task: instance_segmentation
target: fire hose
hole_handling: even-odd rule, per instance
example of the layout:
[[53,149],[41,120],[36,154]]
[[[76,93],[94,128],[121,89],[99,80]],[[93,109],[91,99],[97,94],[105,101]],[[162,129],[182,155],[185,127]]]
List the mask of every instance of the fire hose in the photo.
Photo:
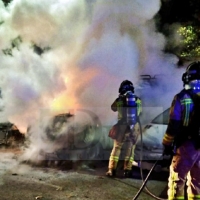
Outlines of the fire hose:
[[[144,188],[145,188],[146,191],[149,195],[158,200],[166,200],[168,199],[164,199],[157,196],[150,192],[146,186],[147,182],[148,181],[151,174],[156,166],[158,162],[163,156],[162,154],[158,160],[156,160],[156,161],[150,170],[145,179],[144,181],[142,169],[141,165],[140,167],[140,171],[142,180],[142,184],[138,191],[132,200],[136,200],[139,196]],[[143,141],[142,132],[141,123],[139,122],[140,127],[141,143],[141,150],[140,159],[140,163],[142,163],[143,153]]]
[[158,162],[160,159],[160,157],[154,164],[147,175],[144,181],[143,177],[142,172],[142,171],[141,167],[140,169],[143,183],[142,184],[137,193],[134,197],[133,200],[136,200],[137,199],[144,188],[145,186],[145,191],[146,190],[148,194],[154,198],[160,200],[168,200],[166,199],[160,198],[150,192],[146,186],[147,180],[148,182],[149,177],[156,166]]

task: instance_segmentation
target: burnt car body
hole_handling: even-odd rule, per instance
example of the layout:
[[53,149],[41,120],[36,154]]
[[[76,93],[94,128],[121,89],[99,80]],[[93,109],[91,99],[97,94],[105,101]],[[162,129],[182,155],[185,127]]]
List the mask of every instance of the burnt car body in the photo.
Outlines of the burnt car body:
[[22,145],[25,140],[25,138],[24,134],[19,131],[17,127],[17,126],[12,123],[8,122],[2,122],[4,123],[0,123],[0,147],[3,146],[12,147],[16,147]]
[[[65,113],[53,117],[50,124],[46,127],[45,131],[49,142],[54,142],[56,146],[60,146],[56,150],[48,151],[44,149],[40,150],[40,154],[43,160],[50,161],[69,161],[71,160],[76,161],[80,160],[89,161],[108,161],[113,145],[113,141],[108,135],[111,126],[101,126],[100,121],[95,114],[90,115],[92,123],[90,124],[84,125],[81,129],[77,131],[75,125],[69,125],[69,119],[74,117],[70,113]],[[134,159],[136,163],[144,162],[152,163],[159,159],[162,161],[162,156],[163,150],[162,139],[166,129],[168,121],[169,113],[169,109],[167,109],[157,116],[149,123],[143,128],[142,133],[142,137],[139,137],[136,146]],[[67,130],[64,134],[60,134],[60,130]],[[65,129],[66,125],[69,128]],[[123,147],[122,149],[122,155],[123,153]]]
[[[103,146],[103,142],[107,146],[106,140],[108,137],[106,132],[106,137],[103,136],[102,131],[103,129],[101,125],[100,121],[96,115],[92,112],[87,110],[83,110],[79,109],[78,114],[85,113],[88,117],[90,122],[82,125],[78,124],[75,119],[76,115],[73,115],[69,113],[58,114],[58,115],[52,117],[47,124],[43,129],[43,136],[45,143],[49,143],[53,148],[49,150],[42,148],[40,150],[40,159],[45,160],[65,161],[74,160],[72,161],[83,160],[103,160],[104,158],[103,151],[104,153]],[[29,144],[31,144],[31,135],[34,134],[33,127],[29,127],[26,136],[26,140],[29,140],[27,148],[29,148]]]

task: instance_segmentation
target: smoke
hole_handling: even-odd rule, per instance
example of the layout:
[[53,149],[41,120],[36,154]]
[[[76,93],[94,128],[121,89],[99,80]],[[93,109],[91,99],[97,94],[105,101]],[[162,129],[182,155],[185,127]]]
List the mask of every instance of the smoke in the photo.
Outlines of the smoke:
[[[147,5],[146,0],[84,0],[42,0],[13,0],[6,8],[0,0],[0,18],[2,22],[0,26],[0,58],[1,62],[0,79],[0,86],[2,90],[2,102],[3,110],[1,118],[2,122],[8,120],[16,124],[20,131],[25,133],[28,127],[32,126],[32,147],[28,155],[34,158],[33,153],[43,148],[50,149],[56,148],[50,143],[44,144],[44,133],[43,129],[53,115],[81,109],[90,110],[98,116],[103,126],[112,125],[116,120],[116,115],[110,110],[110,106],[118,94],[118,87],[123,80],[128,79],[133,82],[138,93],[144,100],[144,106],[155,106],[152,101],[162,107],[161,101],[167,97],[172,98],[171,85],[176,86],[176,75],[180,77],[180,73],[176,68],[177,58],[172,55],[165,55],[163,51],[166,41],[163,35],[156,31],[154,17],[159,10],[161,4],[159,0],[150,0]],[[158,74],[164,75],[158,82],[159,86],[151,90],[140,87],[140,75],[145,73],[153,75]],[[45,51],[41,55],[37,54],[32,47],[34,43]],[[22,38],[20,44],[12,48],[12,40],[18,37]],[[82,115],[77,117],[78,123],[87,123],[87,119]],[[2,51],[11,48],[11,52],[7,51]],[[159,101],[155,101],[158,97]]]

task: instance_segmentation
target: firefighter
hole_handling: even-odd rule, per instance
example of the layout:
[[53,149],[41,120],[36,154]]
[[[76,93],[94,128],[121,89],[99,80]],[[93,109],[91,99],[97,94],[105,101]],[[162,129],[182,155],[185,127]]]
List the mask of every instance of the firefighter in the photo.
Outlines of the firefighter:
[[[186,68],[186,72],[182,74],[182,79],[184,88],[179,93],[174,96],[170,109],[169,118],[169,122],[165,133],[162,142],[164,146],[164,150],[163,155],[172,155],[172,159],[171,164],[169,169],[170,171],[168,182],[168,200],[176,200],[174,199],[184,200],[186,195],[189,200],[195,200],[200,199],[200,131],[199,133],[200,119],[200,61],[197,62],[193,62]],[[188,191],[185,193],[183,192]]]
[[113,148],[109,159],[108,170],[106,174],[108,176],[112,177],[116,175],[116,170],[120,155],[123,144],[125,146],[124,169],[124,177],[131,177],[132,164],[134,157],[134,151],[137,138],[140,132],[139,119],[139,117],[138,117],[141,112],[141,99],[134,94],[134,87],[132,82],[128,80],[124,80],[121,84],[119,88],[119,95],[117,99],[115,100],[111,106],[111,108],[114,112],[118,111],[118,119],[117,126],[118,128],[117,133],[115,138],[113,138]]

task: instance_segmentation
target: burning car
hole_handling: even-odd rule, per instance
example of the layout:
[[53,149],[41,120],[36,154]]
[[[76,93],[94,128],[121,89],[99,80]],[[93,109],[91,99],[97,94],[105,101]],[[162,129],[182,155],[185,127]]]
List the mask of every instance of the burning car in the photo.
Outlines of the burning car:
[[[62,161],[71,160],[75,161],[80,160],[100,160],[105,159],[104,151],[103,147],[108,147],[107,140],[108,138],[106,130],[108,129],[102,128],[100,121],[94,113],[87,110],[83,110],[79,109],[75,115],[68,113],[59,114],[52,117],[44,128],[41,139],[47,144],[53,148],[49,148],[44,146],[40,149],[40,155],[42,160],[55,161]],[[76,120],[77,115],[85,113],[84,119],[87,115],[88,121],[84,124],[80,124]],[[33,133],[33,127],[29,127],[27,133],[27,140],[31,141],[31,135],[35,133]]]
[[[102,126],[97,116],[92,112],[83,110],[79,110],[79,115],[81,111],[87,113],[90,119],[90,123],[80,126],[73,120],[75,116],[69,113],[60,114],[53,117],[52,118],[44,129],[44,133],[45,143],[51,143],[55,148],[50,149],[46,149],[44,145],[40,151],[40,155],[42,160],[51,161],[76,161],[80,160],[85,161],[108,161],[113,145],[113,141],[108,135],[111,126]],[[161,158],[163,151],[162,139],[166,129],[168,121],[169,113],[169,108],[163,112],[155,117],[151,122],[144,126],[142,133],[142,137],[139,137],[136,145],[134,158],[136,163],[140,163],[141,159],[144,162],[152,163]],[[29,128],[29,133],[27,135],[31,136],[31,128]]]

